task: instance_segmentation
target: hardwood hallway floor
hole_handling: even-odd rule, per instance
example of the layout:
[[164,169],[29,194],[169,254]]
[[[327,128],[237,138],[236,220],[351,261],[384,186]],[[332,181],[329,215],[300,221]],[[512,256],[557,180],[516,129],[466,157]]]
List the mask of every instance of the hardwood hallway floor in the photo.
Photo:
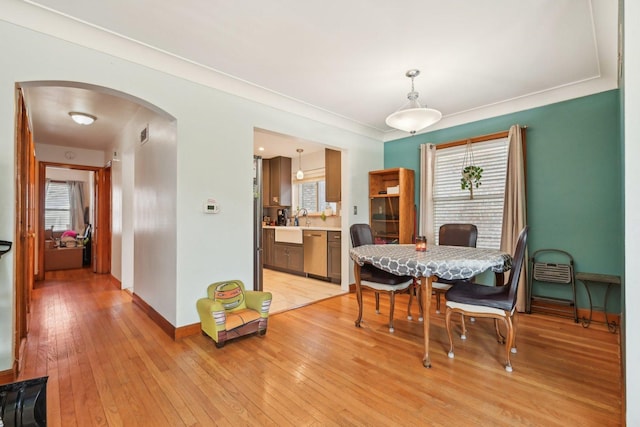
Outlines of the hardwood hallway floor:
[[354,293],[338,296],[320,302],[270,316],[267,335],[239,338],[218,350],[209,338],[197,335],[174,342],[133,303],[129,294],[116,288],[108,276],[75,271],[49,278],[34,290],[30,329],[21,379],[48,375],[48,426],[290,426],[431,426],[616,426],[621,424],[621,380],[619,336],[595,324],[587,330],[569,320],[539,315],[519,315],[518,353],[512,356],[514,371],[508,374],[502,366],[502,347],[496,343],[492,322],[480,319],[469,327],[469,337],[464,343],[456,336],[456,359],[447,358],[448,343],[443,317],[432,312],[431,341],[433,368],[425,369],[421,364],[422,324],[405,319],[406,295],[396,298],[395,334],[387,332],[388,298],[381,297],[381,315],[375,315],[373,294],[365,293],[363,327],[356,329],[357,305]]

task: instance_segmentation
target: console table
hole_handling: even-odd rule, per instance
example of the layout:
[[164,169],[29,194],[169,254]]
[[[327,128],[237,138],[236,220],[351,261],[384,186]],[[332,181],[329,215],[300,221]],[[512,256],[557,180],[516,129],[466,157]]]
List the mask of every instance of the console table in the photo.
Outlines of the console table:
[[590,273],[585,273],[577,272],[575,276],[576,280],[583,282],[587,291],[589,302],[589,318],[582,317],[582,324],[584,328],[589,327],[592,320],[593,309],[594,307],[592,301],[590,289],[591,284],[601,284],[606,285],[606,290],[605,292],[603,306],[598,308],[603,308],[605,319],[608,329],[611,333],[615,333],[618,325],[615,321],[608,321],[607,306],[608,296],[612,285],[620,286],[621,282],[619,276]]

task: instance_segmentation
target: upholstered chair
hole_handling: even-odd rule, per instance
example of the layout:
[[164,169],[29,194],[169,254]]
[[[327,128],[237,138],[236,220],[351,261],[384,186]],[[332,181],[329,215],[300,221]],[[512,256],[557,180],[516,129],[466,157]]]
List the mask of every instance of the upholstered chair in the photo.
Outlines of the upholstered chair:
[[202,298],[197,301],[197,308],[201,323],[202,332],[214,340],[218,348],[223,347],[226,341],[241,336],[256,333],[260,335],[266,334],[269,310],[273,295],[269,292],[246,290],[242,281],[238,280],[215,282],[207,287],[207,298]]
[[[445,322],[450,345],[449,358],[454,358],[454,350],[451,326],[451,317],[453,313],[460,313],[462,330],[461,339],[466,339],[466,329],[464,316],[472,316],[478,318],[494,318],[495,329],[499,344],[505,344],[506,359],[505,369],[508,373],[513,371],[509,354],[517,352],[515,344],[516,330],[514,320],[517,295],[520,276],[525,258],[528,230],[526,225],[520,233],[516,246],[508,281],[504,286],[490,286],[464,281],[457,281],[446,293],[446,313]],[[498,321],[503,321],[506,328],[506,337],[501,335]]]
[[[438,246],[453,246],[476,247],[478,232],[477,227],[473,224],[461,224],[452,223],[448,224],[443,224],[439,229],[439,235]],[[436,297],[436,313],[441,313],[441,295],[446,293],[455,281],[445,279],[435,276],[431,286]]]
[[[395,293],[408,292],[414,282],[414,278],[410,276],[398,276],[375,267],[369,264],[366,264],[360,267],[360,288],[356,295],[359,307],[359,314],[355,323],[357,327],[360,327],[363,309],[362,294],[362,287],[373,290],[375,295],[376,313],[380,314],[379,305],[379,297],[381,292],[388,294],[390,298],[389,332],[394,332],[393,322],[395,299]],[[353,247],[374,244],[372,230],[368,224],[353,224],[350,228],[351,241]]]

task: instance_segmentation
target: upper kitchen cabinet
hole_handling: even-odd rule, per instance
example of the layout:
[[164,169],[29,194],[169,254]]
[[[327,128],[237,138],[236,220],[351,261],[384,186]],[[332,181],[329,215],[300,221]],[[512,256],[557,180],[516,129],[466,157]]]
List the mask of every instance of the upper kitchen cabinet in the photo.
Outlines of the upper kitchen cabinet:
[[291,206],[291,158],[279,156],[269,160],[269,180],[270,184],[269,193],[270,199],[269,206]]
[[341,152],[339,151],[326,148],[325,151],[325,200],[328,202],[341,202]]

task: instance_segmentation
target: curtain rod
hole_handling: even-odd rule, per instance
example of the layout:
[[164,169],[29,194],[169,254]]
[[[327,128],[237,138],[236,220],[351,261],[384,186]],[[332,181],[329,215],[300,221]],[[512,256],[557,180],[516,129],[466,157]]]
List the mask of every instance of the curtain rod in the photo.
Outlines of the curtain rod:
[[[508,129],[506,130],[497,132],[489,134],[458,140],[437,144],[435,145],[436,149],[441,149],[448,148],[456,146],[465,145],[469,143],[475,143],[489,141],[495,139],[504,138],[508,137],[509,131]],[[520,125],[521,130],[525,130],[529,127],[526,125]]]

